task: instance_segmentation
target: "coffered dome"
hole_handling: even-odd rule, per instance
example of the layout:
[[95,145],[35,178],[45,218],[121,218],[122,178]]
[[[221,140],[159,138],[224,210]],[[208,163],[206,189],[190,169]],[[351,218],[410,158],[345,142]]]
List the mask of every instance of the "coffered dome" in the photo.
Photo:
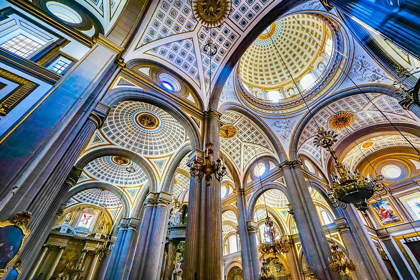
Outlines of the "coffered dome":
[[122,205],[120,198],[115,195],[115,194],[109,191],[96,188],[92,188],[94,189],[88,189],[83,191],[76,194],[73,198],[83,203],[87,203],[97,205],[103,207],[118,207]]
[[[267,96],[261,95],[261,97],[269,100],[284,99],[290,96],[289,90],[295,87],[293,80],[301,83],[303,88],[311,85],[316,78],[314,75],[310,78],[303,79],[305,75],[314,73],[318,70],[315,64],[324,62],[325,66],[328,62],[330,56],[324,54],[325,51],[330,52],[331,42],[331,32],[324,22],[320,19],[311,15],[294,15],[279,19],[271,24],[254,42],[247,50],[242,57],[239,66],[239,71],[242,82],[248,90],[252,92],[264,90],[268,91]],[[279,93],[275,95],[269,91],[271,91],[276,91]]]

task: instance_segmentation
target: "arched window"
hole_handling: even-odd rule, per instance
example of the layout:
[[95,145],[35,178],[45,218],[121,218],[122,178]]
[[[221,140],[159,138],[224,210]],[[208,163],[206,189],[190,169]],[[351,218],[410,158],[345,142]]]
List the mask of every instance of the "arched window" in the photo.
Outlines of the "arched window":
[[324,225],[328,225],[334,222],[333,221],[333,220],[330,214],[325,210],[321,211],[322,224]]

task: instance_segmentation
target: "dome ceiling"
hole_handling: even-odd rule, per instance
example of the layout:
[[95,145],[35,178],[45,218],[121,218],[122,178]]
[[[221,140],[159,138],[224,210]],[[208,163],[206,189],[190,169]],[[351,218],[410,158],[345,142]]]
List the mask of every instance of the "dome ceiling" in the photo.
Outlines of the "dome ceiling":
[[96,188],[91,188],[93,189],[88,189],[80,192],[73,196],[71,200],[70,201],[73,199],[82,203],[93,204],[102,207],[118,207],[122,206],[122,204],[120,198],[118,197],[113,193],[109,191]]
[[103,132],[109,141],[128,149],[141,155],[148,156],[159,156],[171,154],[179,147],[183,144],[186,138],[186,133],[184,128],[178,121],[165,111],[153,105],[141,102],[131,101],[125,101],[119,103],[112,108],[102,128]]
[[264,204],[264,203],[271,207],[278,208],[282,208],[287,207],[288,203],[289,204],[288,200],[286,196],[282,191],[274,189],[272,189],[265,192],[264,193],[264,194],[259,197],[259,201]]
[[119,156],[105,156],[103,157],[97,158],[90,162],[85,166],[84,170],[86,174],[95,179],[109,183],[121,186],[136,186],[144,184],[147,180],[147,176],[143,171],[137,164],[126,158]]
[[[296,82],[305,74],[312,70],[317,59],[323,54],[326,39],[331,36],[330,30],[322,20],[316,17],[305,14],[280,18],[269,26],[253,43],[242,56],[239,66],[239,71],[242,82],[250,89],[255,88],[266,90],[283,88],[293,84],[288,68]],[[282,57],[287,68],[283,65]]]

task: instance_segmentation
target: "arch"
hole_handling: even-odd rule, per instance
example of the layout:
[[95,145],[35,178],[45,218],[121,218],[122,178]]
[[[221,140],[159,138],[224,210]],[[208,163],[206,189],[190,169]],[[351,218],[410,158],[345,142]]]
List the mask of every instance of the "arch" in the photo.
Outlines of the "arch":
[[341,208],[337,207],[335,207],[332,203],[330,198],[329,198],[327,190],[320,184],[317,182],[313,180],[310,180],[309,182],[309,186],[316,190],[324,199],[327,203],[336,218],[342,217],[344,216]]
[[[99,210],[104,214],[111,223],[111,225],[109,233],[112,233],[112,229],[122,215],[119,215],[115,221],[113,221],[111,216],[109,212],[104,208],[100,206],[92,204],[84,203],[80,204],[72,205],[66,209],[65,208],[61,217],[65,217],[66,215],[79,207],[87,207]],[[61,226],[62,225],[57,225],[53,227],[53,229]]]
[[101,102],[107,106],[112,107],[118,103],[122,101],[138,101],[148,103],[163,109],[164,110],[178,121],[186,130],[191,142],[192,149],[202,149],[202,141],[200,136],[200,132],[193,120],[186,115],[182,110],[180,110],[179,106],[163,98],[161,94],[151,91],[147,91],[137,88],[120,87],[122,88],[113,89],[106,93]]
[[235,166],[227,156],[225,155],[220,151],[220,157],[224,160],[225,164],[230,172],[233,178],[234,188],[237,189],[241,189],[242,187],[241,181],[238,174],[239,174],[238,171]]
[[269,140],[273,147],[278,157],[280,162],[287,161],[287,156],[286,152],[277,137],[269,127],[266,122],[263,121],[248,109],[240,105],[235,103],[227,102],[222,105],[219,109],[219,112],[223,114],[224,111],[229,110],[240,113],[248,118],[258,126]]
[[82,183],[70,189],[66,196],[65,196],[63,201],[67,201],[72,197],[78,193],[85,190],[94,188],[98,188],[105,189],[113,193],[118,197],[119,197],[123,206],[122,213],[121,217],[128,217],[130,213],[130,204],[127,197],[125,195],[123,191],[119,188],[111,184],[103,182],[99,182],[93,181],[95,182],[90,182]]
[[284,193],[290,202],[290,198],[286,187],[277,183],[270,183],[266,185],[264,185],[254,192],[251,196],[248,201],[248,207],[247,220],[253,220],[253,216],[255,211],[255,207],[258,199],[264,192],[269,190],[274,189],[278,190]]
[[222,217],[224,213],[230,211],[234,212],[235,216],[236,216],[237,222],[239,222],[238,211],[238,209],[232,205],[226,205],[222,207],[222,212],[221,210],[222,215]]
[[[217,78],[213,92],[211,94],[209,102],[209,108],[217,108],[219,101],[219,99],[223,89],[224,83],[228,78],[233,69],[237,63],[240,59],[242,55],[246,50],[263,31],[273,22],[277,19],[281,17],[286,16],[294,8],[308,1],[306,0],[284,0],[271,9],[257,25],[253,27],[244,38],[235,50],[231,55],[221,71],[220,72]],[[332,18],[339,23],[335,16],[331,17],[331,14],[319,11],[316,11],[317,14],[322,14],[331,18]]]
[[386,95],[395,98],[400,102],[401,98],[395,95],[396,89],[391,86],[383,84],[366,84],[358,86],[354,86],[338,91],[333,95],[319,102],[312,108],[311,107],[311,112],[307,112],[298,125],[291,139],[291,145],[289,150],[290,160],[298,160],[298,142],[301,135],[306,126],[311,120],[313,116],[314,116],[325,107],[334,102],[343,98],[358,94],[377,93]]
[[267,206],[261,205],[257,205],[255,208],[255,212],[261,209],[265,211],[267,208],[268,213],[272,215],[276,223],[279,225],[281,232],[282,235],[288,235],[289,231],[286,224],[283,221],[277,211],[272,208],[273,207],[268,206],[265,208]]
[[[279,163],[280,164],[277,159],[269,155],[263,155],[254,159],[247,167],[244,172],[244,177],[243,179],[245,180],[247,175],[250,174],[251,176],[251,178],[256,177],[258,177],[255,179],[259,179],[259,177],[252,173],[252,171],[258,163],[264,163],[272,161],[274,161],[278,167]],[[265,175],[260,177],[263,178],[264,178],[270,175],[270,171],[268,168],[265,173],[262,174]]]
[[145,159],[139,155],[129,150],[115,146],[110,147],[102,147],[93,150],[85,154],[76,162],[75,167],[81,170],[90,162],[95,159],[104,156],[116,155],[121,156],[128,158],[137,164],[143,170],[147,177],[149,182],[151,191],[156,191],[158,183],[153,169]]
[[134,204],[131,212],[131,216],[137,218],[141,219],[142,215],[143,217],[144,203],[150,190],[149,186],[149,182],[145,182],[147,183],[141,188],[136,200]]
[[165,192],[173,194],[172,193],[173,185],[173,181],[176,174],[176,171],[179,165],[182,160],[188,153],[192,151],[191,144],[187,142],[182,145],[182,146],[175,155],[169,165],[168,169],[167,169],[165,177],[162,182],[162,191]]

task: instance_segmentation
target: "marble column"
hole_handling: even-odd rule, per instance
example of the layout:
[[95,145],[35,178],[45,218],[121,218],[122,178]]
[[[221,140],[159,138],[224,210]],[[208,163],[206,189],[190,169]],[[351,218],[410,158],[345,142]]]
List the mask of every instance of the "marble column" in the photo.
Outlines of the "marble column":
[[113,276],[119,279],[127,279],[130,271],[131,263],[133,260],[133,255],[134,257],[136,243],[138,239],[138,232],[140,220],[136,218],[130,218],[127,223],[125,229],[125,233],[124,240],[121,245],[116,272]]
[[60,206],[65,201],[62,201],[70,188],[76,184],[81,172],[73,167],[78,157],[96,129],[100,126],[105,115],[101,115],[100,111],[94,111],[89,117],[66,152],[64,158],[59,162],[54,171],[50,176],[43,187],[34,198],[30,201],[26,207],[27,211],[31,212],[33,217],[27,227],[32,231],[26,243],[21,255],[22,265],[22,276],[26,276],[30,272],[28,268],[30,268],[36,260],[35,257],[44,243],[47,237],[50,232],[54,222],[54,216],[50,213],[57,213]]
[[332,272],[329,268],[329,263],[332,259],[329,243],[326,238],[310,194],[307,183],[301,170],[299,161],[287,161],[280,164],[289,194],[289,198],[297,228],[299,237],[306,260],[307,264],[312,267],[313,271],[318,278],[324,280],[339,279],[338,275]]
[[402,258],[401,253],[400,251],[394,243],[391,235],[381,236],[380,238],[384,245],[397,270],[402,278],[400,279],[408,280],[412,280],[416,279],[413,272],[412,271],[411,267],[407,264],[407,260],[403,257]]
[[62,256],[65,249],[65,247],[59,247],[59,251],[47,275],[45,279],[50,279],[53,275],[56,268]]
[[363,279],[365,277],[369,277],[369,279],[378,279],[376,280],[386,279],[390,280],[392,279],[385,264],[379,254],[367,232],[367,231],[356,211],[357,211],[354,207],[349,205],[345,211],[345,218],[339,218],[335,220],[335,224],[338,226],[340,234],[344,242],[349,253],[349,257],[352,259],[356,266],[356,273],[359,279]]
[[[258,270],[259,265],[258,258],[258,252],[256,255],[254,254],[256,250],[253,250],[252,246],[253,244],[250,239],[249,226],[247,220],[247,214],[245,196],[244,190],[238,187],[235,191],[236,195],[237,208],[238,218],[238,232],[240,237],[241,249],[242,267],[244,279],[249,280],[258,280]],[[252,224],[251,229],[252,231]],[[253,270],[257,269],[256,271]]]
[[296,251],[295,246],[293,240],[291,240],[290,243],[291,248],[289,252],[287,254],[287,258],[291,275],[291,279],[298,280],[302,279],[301,278],[301,275],[299,271],[298,259],[295,249]]
[[[220,183],[213,176],[209,186],[207,186],[205,180],[190,188],[189,203],[192,204],[189,208],[187,226],[185,260],[185,269],[183,275],[183,279],[189,280],[198,279],[203,280],[207,279],[216,280],[221,278],[222,258],[222,231],[221,200]],[[219,127],[219,122],[220,114],[216,111],[210,110],[205,112],[204,116],[205,138],[205,143],[212,143],[214,160],[220,158]],[[202,153],[196,151],[197,157],[203,157]],[[200,187],[200,192],[195,189]]]
[[164,248],[168,223],[169,213],[169,205],[172,198],[170,194],[162,192],[158,194],[154,193],[150,194],[146,203],[144,218],[140,232],[140,238],[138,242],[132,267],[128,279],[132,280],[145,279],[156,280],[160,279],[163,260]]
[[122,218],[120,223],[118,226],[118,231],[115,243],[112,249],[110,257],[109,265],[108,265],[104,279],[109,280],[114,279],[117,277],[116,275],[120,258],[122,253],[122,249],[124,245],[126,235],[128,226],[127,227],[128,222],[128,218]]
[[167,254],[165,268],[163,278],[163,280],[172,280],[172,274],[175,268],[176,263],[177,247],[179,241],[178,241],[171,239],[170,241],[169,239]]
[[392,1],[350,0],[320,0],[327,6],[336,8],[350,16],[356,18],[365,24],[381,33],[384,37],[396,43],[416,58],[420,56],[420,44],[417,43],[420,41],[420,6],[418,0]]
[[247,229],[249,238],[250,250],[251,260],[253,269],[253,273],[254,279],[258,279],[260,271],[260,267],[261,267],[259,260],[258,248],[257,235],[257,223],[252,220],[248,220],[247,223]]

